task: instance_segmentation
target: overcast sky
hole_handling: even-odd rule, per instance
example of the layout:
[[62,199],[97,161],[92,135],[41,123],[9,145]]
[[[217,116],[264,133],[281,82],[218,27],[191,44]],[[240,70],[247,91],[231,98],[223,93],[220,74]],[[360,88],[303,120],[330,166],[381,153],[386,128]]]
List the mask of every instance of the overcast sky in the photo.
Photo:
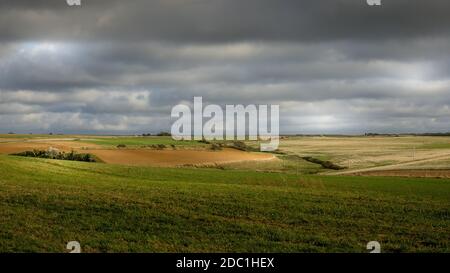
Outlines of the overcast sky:
[[368,6],[365,0],[139,0],[82,0],[82,7],[69,7],[64,0],[0,0],[0,133],[14,132],[19,133],[97,133],[122,134],[152,132],[170,129],[170,108],[181,102],[193,103],[193,96],[202,96],[205,103],[228,104],[280,104],[281,133],[450,132],[450,0],[383,0],[380,7]]

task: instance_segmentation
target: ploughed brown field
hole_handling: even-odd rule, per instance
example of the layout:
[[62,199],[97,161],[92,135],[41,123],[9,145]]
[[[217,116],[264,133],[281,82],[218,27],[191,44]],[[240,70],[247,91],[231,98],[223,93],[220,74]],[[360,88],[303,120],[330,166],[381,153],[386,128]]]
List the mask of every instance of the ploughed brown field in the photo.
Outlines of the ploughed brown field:
[[99,145],[67,140],[43,140],[39,141],[9,142],[0,143],[0,154],[10,154],[33,150],[46,150],[51,147],[63,151],[68,152],[72,150],[82,153],[89,153],[95,155],[105,163],[114,164],[146,166],[156,166],[167,167],[191,165],[198,166],[196,165],[204,166],[217,164],[230,163],[249,161],[259,161],[274,160],[278,159],[273,154],[256,153],[252,153],[229,148],[218,151],[213,151],[202,149],[195,150],[189,149],[165,150],[143,149],[117,149],[113,148],[107,149]]
[[233,149],[225,149],[221,151],[183,150],[160,150],[130,149],[128,150],[94,150],[90,152],[97,156],[106,163],[115,164],[147,166],[168,166],[191,165],[206,165],[220,163],[229,163],[245,161],[262,160],[271,160],[276,158],[270,154],[249,153]]

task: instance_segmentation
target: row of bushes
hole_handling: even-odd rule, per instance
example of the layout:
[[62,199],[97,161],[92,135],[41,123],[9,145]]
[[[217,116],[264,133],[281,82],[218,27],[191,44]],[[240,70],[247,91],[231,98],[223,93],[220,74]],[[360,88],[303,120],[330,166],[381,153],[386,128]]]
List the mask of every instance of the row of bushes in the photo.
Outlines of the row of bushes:
[[320,164],[323,168],[335,170],[341,170],[346,168],[341,166],[340,166],[329,161],[324,161],[316,158],[310,157],[303,157],[301,158],[309,162],[317,164]]
[[156,134],[148,133],[144,133],[141,135],[145,137],[152,136],[171,136],[171,133],[163,131],[161,132]]
[[204,139],[197,141],[200,143],[212,145],[210,147],[211,150],[221,150],[225,147],[227,147],[237,149],[243,151],[254,151],[254,148],[247,145],[243,141],[223,142],[214,142]]
[[[222,142],[212,142],[204,139],[197,142],[210,145],[210,149],[215,151],[220,150],[221,150],[225,147],[228,147],[244,151],[256,151],[258,150],[250,146],[246,145],[246,143],[242,141],[234,141],[230,143]],[[145,145],[140,147],[145,148],[150,148],[160,150],[166,149],[168,145],[162,144],[153,144],[151,145]],[[120,145],[115,146],[120,149],[121,148],[127,148],[127,145],[123,144],[118,144]],[[177,149],[176,148],[173,144],[169,146],[173,148],[173,149]]]
[[[168,147],[164,144],[151,144],[153,145],[149,145],[147,146],[153,149],[162,150],[167,148]],[[173,147],[172,148],[175,146],[173,145],[172,145]]]
[[[160,150],[166,149],[167,147],[167,145],[163,144],[154,144],[150,145],[144,145],[140,147],[143,148],[150,148]],[[128,147],[124,144],[120,144],[115,147],[119,148],[126,148]],[[169,146],[174,149],[177,148],[173,144]]]
[[222,142],[217,142],[209,141],[205,139],[204,139],[197,141],[200,143],[212,145],[210,147],[211,150],[221,150],[225,147],[233,148],[238,150],[245,151],[259,151],[253,147],[249,146],[243,141]]
[[31,151],[27,151],[19,153],[14,154],[12,155],[19,156],[28,157],[45,158],[49,159],[66,160],[74,161],[91,162],[98,162],[98,161],[94,155],[88,154],[77,153],[73,151],[69,152],[70,153],[51,151],[38,150],[35,150]]
[[245,142],[241,141],[233,141],[229,147],[243,151],[247,151],[252,152],[259,151],[258,149],[247,145]]

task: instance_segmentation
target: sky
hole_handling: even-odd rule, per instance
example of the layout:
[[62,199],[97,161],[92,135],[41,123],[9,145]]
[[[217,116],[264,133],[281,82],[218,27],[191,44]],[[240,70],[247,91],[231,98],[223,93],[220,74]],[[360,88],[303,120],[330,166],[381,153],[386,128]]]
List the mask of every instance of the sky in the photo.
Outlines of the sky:
[[68,6],[65,0],[0,0],[0,133],[74,133],[129,134],[168,131],[173,121],[170,117],[172,107],[180,103],[193,104],[193,96],[202,96],[204,104],[280,104],[280,132],[286,134],[359,134],[367,132],[390,133],[449,132],[450,127],[450,0],[382,0],[382,6],[368,6],[365,0],[121,0],[82,0],[82,6]]

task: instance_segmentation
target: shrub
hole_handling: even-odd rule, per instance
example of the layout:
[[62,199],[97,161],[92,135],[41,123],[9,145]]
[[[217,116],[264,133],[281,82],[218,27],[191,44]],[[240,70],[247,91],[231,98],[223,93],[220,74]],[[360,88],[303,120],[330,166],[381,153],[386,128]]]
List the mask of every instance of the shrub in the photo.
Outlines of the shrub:
[[171,136],[171,133],[167,132],[161,132],[156,135],[158,136]]
[[212,144],[211,145],[210,149],[214,151],[222,150],[222,146],[220,144],[214,143]]
[[199,143],[210,144],[210,142],[203,138],[203,139],[198,141]]
[[126,145],[124,144],[121,144],[117,145],[117,148],[126,148]]
[[329,161],[324,161],[316,158],[310,157],[303,157],[301,158],[307,161],[312,163],[319,164],[324,168],[326,169],[339,170],[345,169],[345,167],[340,166],[333,163]]
[[232,143],[232,147],[236,148],[237,149],[245,151],[247,150],[247,146],[244,142],[240,141],[235,141]]
[[258,149],[248,146],[245,142],[241,141],[233,141],[232,145],[229,147],[234,148],[243,151],[258,151]]
[[27,151],[20,153],[13,154],[11,155],[27,157],[45,158],[49,159],[66,160],[72,161],[93,162],[98,162],[98,161],[95,156],[94,156],[90,154],[80,154],[73,151],[69,153],[61,152],[57,152],[53,150],[48,151],[38,150],[35,150],[31,151]]
[[151,148],[159,150],[162,150],[166,148],[166,145],[162,144],[154,144],[150,146]]
[[165,149],[166,147],[167,146],[163,144],[159,144],[157,145],[158,149]]

